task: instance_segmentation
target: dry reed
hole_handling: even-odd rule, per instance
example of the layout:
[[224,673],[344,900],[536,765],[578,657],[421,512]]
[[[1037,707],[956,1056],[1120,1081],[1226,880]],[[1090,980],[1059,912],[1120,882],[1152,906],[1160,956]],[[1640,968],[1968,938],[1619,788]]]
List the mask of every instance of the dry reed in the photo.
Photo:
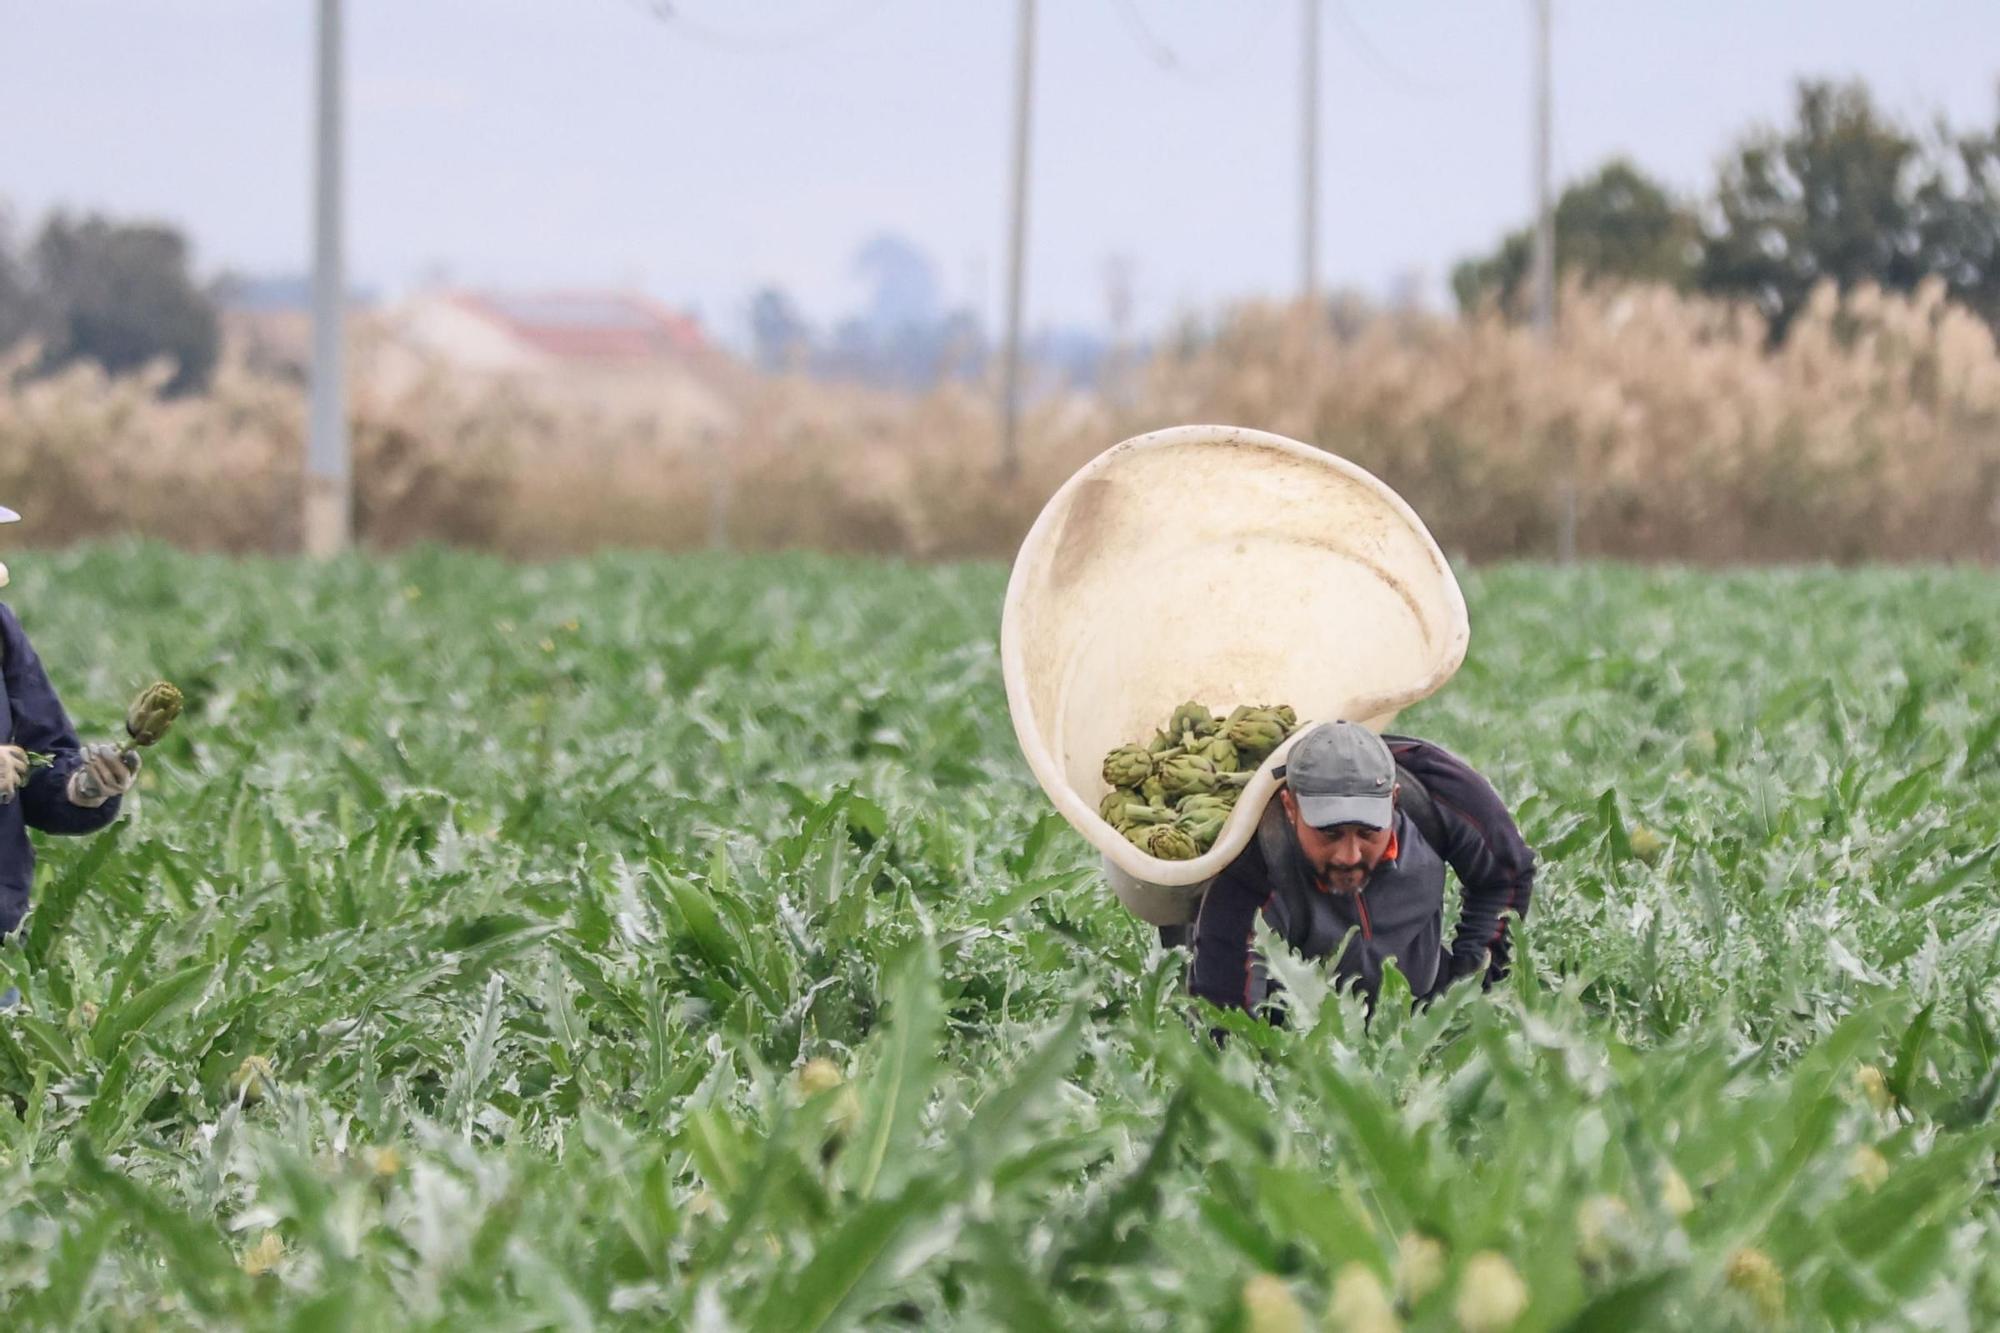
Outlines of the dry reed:
[[[2000,356],[1989,328],[1930,285],[1910,297],[1822,290],[1777,351],[1765,351],[1763,323],[1745,308],[1648,289],[1568,289],[1553,344],[1493,315],[1462,319],[1396,313],[1317,327],[1298,308],[1242,307],[1205,337],[1182,339],[1094,395],[1046,394],[1029,410],[1021,475],[998,481],[991,393],[961,384],[910,397],[714,365],[700,368],[703,410],[690,408],[686,378],[604,373],[506,380],[392,359],[364,338],[353,404],[358,532],[377,548],[431,540],[539,557],[606,547],[808,548],[931,558],[1008,555],[1046,496],[1091,455],[1128,434],[1194,420],[1256,426],[1318,443],[1365,466],[1405,494],[1451,553],[1471,559],[1545,556],[1553,550],[1559,482],[1575,479],[1583,553],[1631,559],[1738,560],[1993,559],[2000,555]],[[297,544],[304,403],[300,386],[235,356],[204,397],[158,402],[159,373],[113,381],[85,368],[34,383],[1,371],[0,499],[35,519],[21,537],[43,544],[135,533],[205,550],[287,551]]]

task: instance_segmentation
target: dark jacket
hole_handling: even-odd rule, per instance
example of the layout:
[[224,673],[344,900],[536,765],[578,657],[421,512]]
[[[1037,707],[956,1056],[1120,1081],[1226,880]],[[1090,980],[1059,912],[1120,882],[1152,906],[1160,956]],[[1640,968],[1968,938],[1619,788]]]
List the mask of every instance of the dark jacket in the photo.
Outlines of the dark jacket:
[[[1273,930],[1309,960],[1333,957],[1336,983],[1356,985],[1371,998],[1379,986],[1384,961],[1393,958],[1418,997],[1439,993],[1454,980],[1484,968],[1489,981],[1505,975],[1508,957],[1505,912],[1526,914],[1532,892],[1535,859],[1492,786],[1455,755],[1426,741],[1384,737],[1406,779],[1419,782],[1436,814],[1428,834],[1409,813],[1416,803],[1406,791],[1395,816],[1391,851],[1356,895],[1329,890],[1310,872],[1279,800],[1269,802],[1255,838],[1207,889],[1196,922],[1191,990],[1216,1005],[1258,1010],[1269,987],[1252,945],[1259,911]],[[1460,917],[1448,952],[1441,941],[1447,864],[1457,873],[1461,887]]]
[[66,795],[67,781],[80,762],[80,743],[38,658],[12,609],[0,602],[0,742],[53,758],[52,766],[34,770],[12,800],[0,807],[0,937],[12,931],[26,913],[35,860],[27,829],[56,834],[86,834],[103,828],[116,818],[122,801],[115,797],[93,810],[72,805]]

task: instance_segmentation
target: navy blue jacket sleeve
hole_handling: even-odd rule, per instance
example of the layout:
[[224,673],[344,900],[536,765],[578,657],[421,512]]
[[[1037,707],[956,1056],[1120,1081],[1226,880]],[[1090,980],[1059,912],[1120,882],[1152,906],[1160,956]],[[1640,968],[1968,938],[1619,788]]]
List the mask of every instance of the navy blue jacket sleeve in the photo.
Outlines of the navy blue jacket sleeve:
[[1463,976],[1477,969],[1482,952],[1489,952],[1488,980],[1505,976],[1509,951],[1505,914],[1510,911],[1526,918],[1533,889],[1535,859],[1501,798],[1490,784],[1459,757],[1434,744],[1397,737],[1389,743],[1398,763],[1421,780],[1441,818],[1446,846],[1437,849],[1461,880],[1461,909],[1446,977]]
[[1263,1005],[1265,987],[1261,963],[1253,949],[1256,917],[1269,900],[1271,893],[1261,857],[1254,842],[1218,876],[1205,893],[1197,917],[1189,988],[1192,994],[1218,1006],[1256,1011]]
[[85,834],[104,828],[116,818],[122,801],[116,796],[95,809],[72,805],[66,794],[68,779],[80,764],[80,742],[41,663],[12,609],[0,603],[0,667],[12,724],[11,744],[52,758],[53,765],[33,771],[19,796],[25,822],[32,828],[55,834]]

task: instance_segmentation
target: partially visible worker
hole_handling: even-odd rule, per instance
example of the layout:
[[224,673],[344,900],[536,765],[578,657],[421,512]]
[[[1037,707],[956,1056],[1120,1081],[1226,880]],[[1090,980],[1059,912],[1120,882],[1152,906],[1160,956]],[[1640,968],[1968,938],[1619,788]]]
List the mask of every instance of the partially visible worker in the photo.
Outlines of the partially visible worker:
[[[42,664],[12,608],[0,602],[0,939],[15,930],[27,910],[35,861],[29,830],[65,835],[87,834],[104,828],[117,817],[122,795],[132,787],[139,765],[138,754],[110,744],[81,745]],[[0,996],[0,1007],[11,1006],[19,997],[11,988]],[[19,521],[16,513],[0,507],[0,524]],[[0,588],[6,584],[6,569],[0,565]]]

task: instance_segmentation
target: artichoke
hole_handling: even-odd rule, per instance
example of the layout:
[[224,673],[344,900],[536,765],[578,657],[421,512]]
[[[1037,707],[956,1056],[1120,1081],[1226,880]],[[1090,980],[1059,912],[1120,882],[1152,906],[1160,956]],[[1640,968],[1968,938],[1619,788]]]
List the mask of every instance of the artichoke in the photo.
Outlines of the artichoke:
[[1122,833],[1149,825],[1174,822],[1178,813],[1170,807],[1148,803],[1142,796],[1129,790],[1115,789],[1100,801],[1099,815]]
[[1173,826],[1192,840],[1200,851],[1207,851],[1214,844],[1228,817],[1227,810],[1205,809],[1199,813],[1184,810]]
[[1206,758],[1191,753],[1171,759],[1160,767],[1158,779],[1167,797],[1176,799],[1190,795],[1211,793],[1217,788],[1219,775],[1214,764]]
[[1168,735],[1175,738],[1184,738],[1190,733],[1200,740],[1216,734],[1218,723],[1207,707],[1191,700],[1176,708],[1171,716],[1166,729]]
[[1233,773],[1218,774],[1218,794],[1228,794],[1232,799],[1246,787],[1254,773],[1250,771],[1241,771]]
[[1239,754],[1235,745],[1224,736],[1218,735],[1195,744],[1188,752],[1207,758],[1220,773],[1237,772],[1241,767]]
[[1226,726],[1222,735],[1238,749],[1240,761],[1251,765],[1260,764],[1284,739],[1290,730],[1275,709],[1257,708],[1249,711]]
[[1162,806],[1168,803],[1168,797],[1161,774],[1157,771],[1139,787],[1140,794],[1149,805]]
[[1144,800],[1133,792],[1115,788],[1100,801],[1098,809],[1101,818],[1121,832],[1132,826],[1133,820],[1130,811],[1135,807],[1144,808]]
[[164,737],[183,709],[183,696],[175,686],[166,682],[158,682],[141,691],[129,707],[125,723],[128,734],[137,746],[151,746]]
[[1184,798],[1176,807],[1181,816],[1186,817],[1218,813],[1225,817],[1235,808],[1235,792],[1218,792],[1214,794],[1199,794]]
[[1146,750],[1134,745],[1125,745],[1112,750],[1103,761],[1102,774],[1105,781],[1113,787],[1137,788],[1153,773],[1154,757]]
[[1168,860],[1184,860],[1193,859],[1200,854],[1200,849],[1192,838],[1175,826],[1163,824],[1130,831],[1127,835],[1140,849],[1157,858]]

